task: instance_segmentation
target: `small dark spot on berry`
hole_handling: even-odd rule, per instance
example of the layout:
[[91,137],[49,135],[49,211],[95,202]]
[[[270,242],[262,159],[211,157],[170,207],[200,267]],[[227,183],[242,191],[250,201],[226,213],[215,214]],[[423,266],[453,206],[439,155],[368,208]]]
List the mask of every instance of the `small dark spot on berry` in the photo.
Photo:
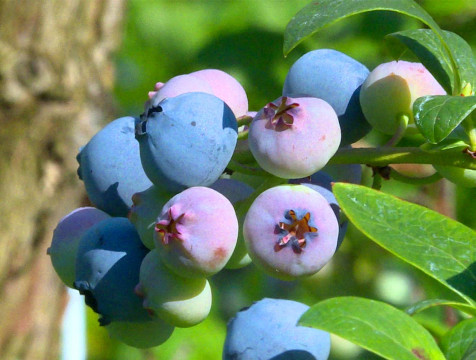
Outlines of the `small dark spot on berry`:
[[191,124],[192,126],[196,126],[196,122],[194,121],[192,121]]
[[159,105],[152,107],[148,110],[147,115],[147,117],[149,117],[153,114],[157,112],[162,112],[163,110],[161,106]]

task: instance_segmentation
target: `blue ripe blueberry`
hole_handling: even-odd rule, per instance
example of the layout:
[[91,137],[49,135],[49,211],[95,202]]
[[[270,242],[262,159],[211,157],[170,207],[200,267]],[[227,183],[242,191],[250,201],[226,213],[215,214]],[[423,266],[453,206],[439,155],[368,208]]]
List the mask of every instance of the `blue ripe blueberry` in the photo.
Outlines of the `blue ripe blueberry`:
[[51,259],[53,267],[60,278],[65,285],[72,288],[75,279],[76,263],[76,259],[79,243],[82,236],[87,230],[97,223],[110,217],[107,213],[92,207],[82,207],[75,210],[62,218],[59,222],[53,233],[52,243],[47,252]]
[[245,183],[235,179],[221,178],[209,186],[211,188],[225,196],[233,205],[239,201],[242,201],[246,199],[251,195],[254,190],[251,186]]
[[[251,186],[235,179],[219,179],[209,187],[221,193],[233,204],[246,199],[252,194],[254,190]],[[246,248],[243,237],[242,226],[244,218],[238,219],[240,226],[236,246],[231,257],[227,263],[225,268],[232,269],[236,269],[241,268],[251,263],[251,259],[248,254]]]
[[121,342],[133,347],[142,349],[154,347],[160,345],[170,338],[174,330],[174,327],[159,319],[155,319],[155,320],[143,322],[134,322],[118,321],[112,322],[105,327],[110,337]]
[[238,221],[233,206],[227,198],[215,190],[205,187],[191,187],[176,195],[166,203],[157,219],[154,238],[157,249],[166,266],[180,276],[191,277],[208,277],[220,271],[226,264],[230,258],[235,248],[238,235]]
[[283,96],[297,97],[310,96],[323,99],[331,105],[338,115],[342,134],[341,146],[351,144],[365,136],[371,129],[362,112],[359,100],[360,87],[369,74],[369,70],[364,65],[352,58],[338,51],[330,49],[318,49],[305,54],[292,65],[286,77],[283,89]]
[[332,107],[323,100],[311,97],[297,98],[281,97],[267,105],[257,113],[250,125],[248,140],[250,150],[258,163],[263,169],[276,176],[288,179],[308,176],[323,168],[338,149],[341,138],[341,132],[337,116]]
[[152,185],[142,168],[138,145],[134,135],[135,123],[136,119],[132,117],[122,117],[111,122],[96,134],[80,151],[77,157],[79,163],[78,174],[83,181],[89,198],[95,206],[113,216],[126,216],[132,203],[131,197],[134,193],[145,190]]
[[210,311],[212,303],[212,295],[210,286],[208,280],[204,278],[187,278],[179,276],[168,269],[163,263],[156,249],[148,253],[142,262],[140,270],[140,282],[135,288],[135,293],[143,299],[143,307],[148,311],[151,316],[159,318],[173,326],[182,327],[188,327],[196,325],[205,319],[208,315]]
[[227,332],[223,352],[223,360],[311,360],[327,360],[330,353],[330,334],[322,330],[297,325],[298,321],[304,312],[310,308],[306,305],[295,301],[290,300],[265,298],[238,312],[234,318],[227,323]]
[[76,279],[74,286],[85,298],[87,304],[100,315],[99,321],[100,325],[106,325],[113,321],[150,321],[150,317],[142,307],[140,299],[134,294],[134,287],[138,283],[141,262],[149,250],[143,245],[134,227],[127,218],[116,217],[104,220],[91,227],[81,238],[76,259]]
[[140,145],[140,155],[143,167],[147,175],[156,186],[162,187],[171,192],[178,192],[187,187],[196,186],[208,186],[218,179],[225,169],[233,153],[237,139],[237,121],[229,107],[221,100],[213,95],[197,92],[190,92],[171,98],[166,99],[158,103],[153,102],[136,128],[136,137]]
[[135,227],[143,243],[147,248],[151,249],[155,248],[154,239],[154,229],[156,220],[166,202],[174,195],[154,185],[151,186],[151,187],[144,191],[136,193],[132,196],[132,200],[133,204],[129,212],[128,217]]
[[306,186],[300,185],[281,185],[269,189],[260,194],[251,205],[244,220],[243,233],[248,253],[255,264],[260,267],[268,274],[283,280],[292,280],[313,274],[320,270],[332,257],[336,250],[339,231],[339,226],[334,212],[326,199],[318,192]]

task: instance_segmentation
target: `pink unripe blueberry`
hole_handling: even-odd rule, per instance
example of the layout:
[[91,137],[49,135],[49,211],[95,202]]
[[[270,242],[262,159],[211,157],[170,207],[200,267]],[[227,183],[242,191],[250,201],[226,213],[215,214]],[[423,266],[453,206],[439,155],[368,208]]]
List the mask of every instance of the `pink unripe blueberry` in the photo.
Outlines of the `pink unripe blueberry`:
[[240,117],[247,114],[248,108],[248,101],[246,93],[241,84],[233,77],[224,71],[216,69],[204,69],[187,74],[176,76],[170,79],[165,83],[159,82],[155,84],[154,91],[149,92],[149,99],[146,103],[146,114],[149,107],[155,106],[164,99],[173,97],[190,92],[202,92],[214,95],[226,103],[231,109],[236,117]]
[[233,206],[227,198],[215,190],[205,187],[191,187],[174,196],[164,206],[157,220],[155,228],[155,243],[159,253],[164,262],[169,268],[180,276],[195,277],[205,277],[215,274],[223,268],[231,256],[236,245],[238,233],[238,222]]
[[394,61],[381,64],[372,71],[362,85],[360,93],[360,100],[363,113],[370,124],[376,129],[386,134],[393,135],[398,128],[400,118],[405,117],[408,119],[409,129],[414,128],[413,104],[417,98],[428,95],[442,95],[446,94],[444,90],[432,75],[421,63],[417,63],[404,61]]
[[190,73],[190,75],[197,77],[206,82],[211,87],[213,94],[221,99],[230,107],[237,118],[247,114],[248,108],[248,101],[246,93],[241,84],[233,77],[224,71],[216,69],[205,69]]
[[314,274],[319,270],[331,259],[336,249],[339,231],[339,226],[335,214],[326,199],[316,191],[302,185],[282,185],[268,189],[258,196],[251,206],[244,220],[243,232],[246,246],[253,261],[270,275],[285,280],[289,280]]
[[193,92],[202,92],[210,94],[213,94],[213,90],[207,83],[196,77],[186,74],[188,75],[179,75],[172,78],[168,80],[165,84],[159,83],[156,84],[157,91],[153,92],[153,96],[150,100],[151,105],[155,106],[159,103],[164,99],[174,97],[180,95],[184,93]]
[[333,108],[323,100],[311,97],[301,98],[281,97],[268,104],[258,112],[250,125],[248,141],[251,152],[260,166],[265,170],[276,176],[289,179],[309,176],[324,167],[337,150],[341,139],[341,131],[337,115]]
[[204,320],[208,315],[211,308],[212,300],[212,296],[210,286],[208,280],[204,278],[187,278],[179,276],[168,269],[163,263],[156,249],[148,253],[142,262],[140,272],[140,281],[135,290],[136,294],[144,298],[143,306],[153,317],[157,317],[174,326],[181,327],[189,327],[197,324]]
[[73,282],[75,281],[76,265],[76,257],[80,240],[83,234],[94,225],[110,217],[108,214],[94,207],[82,207],[75,210],[62,218],[59,222],[53,233],[52,242],[50,248],[46,251],[51,258],[52,264],[56,272],[64,284],[69,287],[73,288]]

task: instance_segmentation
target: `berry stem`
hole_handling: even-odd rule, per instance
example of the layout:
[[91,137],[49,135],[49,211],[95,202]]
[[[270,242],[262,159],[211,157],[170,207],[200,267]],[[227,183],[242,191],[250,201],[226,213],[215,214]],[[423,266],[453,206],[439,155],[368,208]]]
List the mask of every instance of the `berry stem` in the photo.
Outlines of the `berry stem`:
[[384,145],[387,146],[394,146],[398,144],[398,143],[403,137],[407,128],[409,120],[409,117],[406,115],[400,115],[398,119],[398,126],[397,130],[390,140]]
[[227,168],[235,172],[243,173],[243,174],[259,176],[264,176],[268,177],[270,173],[268,173],[259,167],[253,167],[246,165],[240,163],[232,159],[229,163],[228,162]]
[[382,177],[379,172],[374,172],[373,177],[372,188],[378,190],[380,190],[382,185]]
[[371,166],[385,166],[391,164],[431,164],[452,166],[476,170],[476,160],[467,154],[450,150],[434,152],[427,152],[418,147],[387,147],[383,146],[378,148],[342,148],[338,150],[334,156],[330,159],[329,164],[367,164]]
[[249,131],[247,128],[246,130],[240,131],[238,134],[238,140],[244,140],[248,138]]
[[471,113],[463,122],[462,124],[469,138],[470,142],[470,150],[474,152],[476,151],[476,124],[475,117],[474,113]]
[[253,117],[246,115],[245,115],[238,118],[237,119],[237,125],[238,127],[245,126],[249,126],[253,119]]

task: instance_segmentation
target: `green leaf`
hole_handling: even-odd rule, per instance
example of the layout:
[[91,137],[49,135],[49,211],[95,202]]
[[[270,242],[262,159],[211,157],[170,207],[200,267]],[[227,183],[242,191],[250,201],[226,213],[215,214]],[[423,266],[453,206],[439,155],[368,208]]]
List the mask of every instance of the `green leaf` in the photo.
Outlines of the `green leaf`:
[[414,121],[422,134],[430,143],[438,143],[447,137],[476,107],[476,96],[460,96],[437,95],[433,96],[426,96],[418,98],[413,105]]
[[462,359],[460,360],[475,360],[476,358],[476,339],[473,339],[473,340],[467,350],[464,354]]
[[371,11],[382,10],[392,11],[404,14],[418,19],[436,31],[441,32],[440,28],[430,15],[422,8],[418,4],[411,0],[355,0],[351,1],[345,0],[321,0],[312,2],[299,11],[290,21],[287,26],[284,35],[284,54],[286,55],[303,40],[312,35],[321,29],[338,21],[357,14]]
[[440,153],[440,155],[442,151],[449,151],[449,150],[462,153],[461,152],[464,150],[468,148],[468,143],[462,140],[459,140],[445,141],[449,138],[447,138],[441,142],[437,144],[425,143],[420,146],[421,149],[426,152],[431,153]]
[[365,12],[382,10],[400,13],[418,19],[428,26],[437,36],[440,40],[444,48],[449,62],[454,72],[454,76],[455,88],[461,88],[461,81],[455,58],[445,39],[443,32],[438,25],[428,13],[413,0],[320,0],[312,2],[299,11],[290,21],[285,29],[283,50],[285,56],[295,47],[306,38],[312,35],[322,29],[342,19]]
[[414,360],[418,359],[433,360],[444,360],[444,357],[430,333],[414,319],[402,311],[382,302],[356,297],[338,297],[325,300],[314,305],[302,315],[299,324],[324,330],[335,334],[387,359],[404,360]]
[[[455,326],[443,336],[442,341],[442,346],[444,350],[446,358],[449,360],[461,360],[466,354],[472,344],[476,339],[476,318],[473,318],[462,321]],[[474,351],[472,356],[476,356],[476,351]],[[467,359],[471,359],[468,356]],[[475,360],[475,357],[471,358]]]
[[427,299],[419,302],[410,306],[406,310],[407,314],[412,315],[416,314],[427,309],[438,306],[448,306],[461,311],[472,316],[476,316],[476,307],[463,303],[457,302],[452,300],[436,299]]
[[343,183],[336,183],[333,187],[334,194],[341,208],[353,224],[368,237],[384,248],[437,280],[459,295],[470,304],[475,305],[471,299],[476,299],[476,232],[460,223],[422,206],[407,202],[390,195],[363,186]]
[[448,94],[453,94],[453,70],[441,42],[432,30],[424,29],[418,29],[414,30],[406,30],[386,35],[385,40],[388,48],[396,59],[398,60],[407,48],[413,52],[424,66],[428,69]]
[[[458,35],[452,32],[447,31],[443,31],[446,41],[451,49],[453,54],[455,58],[462,84],[463,88],[467,83],[471,84],[473,91],[476,84],[476,59],[474,56],[471,46],[462,38]],[[459,91],[454,94],[459,96]]]
[[[406,48],[412,51],[442,86],[448,94],[454,94],[459,95],[459,89],[454,90],[454,76],[452,66],[448,59],[446,51],[439,38],[432,30],[426,29],[415,29],[402,31],[390,34],[385,37],[389,49],[394,55],[398,59]],[[447,31],[443,31],[444,36],[448,46],[452,49],[460,74],[463,83],[470,83],[473,87],[476,83],[476,61],[473,55],[472,50],[468,43],[457,34]]]

